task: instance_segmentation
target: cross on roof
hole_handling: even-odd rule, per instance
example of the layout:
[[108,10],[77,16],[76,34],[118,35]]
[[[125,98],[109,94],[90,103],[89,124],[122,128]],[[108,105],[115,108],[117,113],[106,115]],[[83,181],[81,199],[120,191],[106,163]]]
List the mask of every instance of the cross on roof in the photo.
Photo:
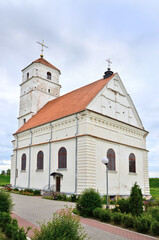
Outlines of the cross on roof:
[[111,62],[109,57],[106,61],[108,62],[108,70],[110,70],[110,64],[112,64],[112,62]]
[[43,56],[43,47],[49,48],[48,47],[44,45],[44,41],[43,39],[42,43],[38,42],[36,42],[42,46],[41,53],[41,55],[40,55],[43,59],[44,54]]

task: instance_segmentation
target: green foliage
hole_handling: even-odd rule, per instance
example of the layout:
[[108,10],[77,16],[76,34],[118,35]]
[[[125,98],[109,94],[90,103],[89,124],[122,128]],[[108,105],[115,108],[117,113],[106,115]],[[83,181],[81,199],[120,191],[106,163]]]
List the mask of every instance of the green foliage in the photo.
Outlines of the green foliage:
[[25,189],[24,192],[32,193],[35,192],[31,189]]
[[153,199],[159,199],[159,187],[157,188],[150,188],[150,194],[151,194]]
[[122,221],[123,225],[127,228],[133,228],[134,226],[134,217],[130,214],[126,214],[125,212],[122,217]]
[[11,184],[10,183],[10,176],[5,175],[1,175],[0,173],[0,186],[3,186]]
[[151,216],[156,220],[159,221],[159,207],[155,207],[157,208],[150,208],[148,209],[148,213],[152,215]]
[[110,222],[111,218],[111,211],[110,210],[102,209],[103,210],[99,212],[99,219],[102,221],[106,222]]
[[127,199],[121,198],[123,199],[118,199],[116,207],[113,209],[113,213],[114,212],[129,213],[130,211],[129,202],[129,198]]
[[6,173],[7,176],[10,176],[10,169],[8,169]]
[[12,201],[11,195],[3,190],[1,188],[0,191],[0,212],[7,212],[11,211],[13,206]]
[[140,216],[143,212],[143,203],[142,192],[138,184],[137,186],[137,183],[135,183],[131,190],[130,198],[129,203],[130,211],[133,216]]
[[0,228],[1,228],[4,233],[5,231],[6,236],[10,239],[15,240],[26,240],[27,234],[30,228],[29,227],[25,233],[25,230],[23,228],[19,228],[18,225],[17,221],[16,219],[12,219],[9,212],[0,212]]
[[150,178],[149,180],[150,188],[159,188],[159,178]]
[[5,231],[5,229],[8,223],[9,225],[11,222],[11,220],[10,213],[8,212],[0,212],[0,228],[3,230],[1,231]]
[[2,169],[1,175],[5,175],[5,171],[3,170]]
[[156,235],[159,235],[159,222],[157,221],[153,221],[151,227],[151,232]]
[[59,214],[55,213],[54,212],[53,217],[52,221],[51,221],[46,224],[42,224],[41,226],[41,230],[35,230],[34,233],[34,237],[31,239],[36,240],[59,240],[63,239],[64,240],[82,240],[86,239],[86,235],[83,231],[83,228],[82,228],[78,217],[76,216],[72,216],[71,211],[71,209],[63,209]]
[[122,218],[123,214],[119,212],[114,212],[112,216],[112,218],[113,222],[119,225],[121,224],[122,220]]
[[92,216],[93,214],[93,210],[98,207],[102,208],[102,201],[99,193],[93,189],[85,189],[81,195],[80,196],[76,205],[76,206],[79,211],[81,215],[86,216]]
[[135,227],[136,231],[143,233],[145,233],[149,232],[151,224],[152,219],[151,216],[145,216],[147,215],[140,217],[136,217],[135,222]]
[[40,196],[41,195],[40,190],[34,190],[34,196]]
[[93,216],[97,219],[101,218],[99,217],[101,212],[104,210],[103,209],[98,207],[94,209],[93,212]]
[[78,197],[74,194],[72,194],[71,197],[71,202],[76,202],[77,198]]

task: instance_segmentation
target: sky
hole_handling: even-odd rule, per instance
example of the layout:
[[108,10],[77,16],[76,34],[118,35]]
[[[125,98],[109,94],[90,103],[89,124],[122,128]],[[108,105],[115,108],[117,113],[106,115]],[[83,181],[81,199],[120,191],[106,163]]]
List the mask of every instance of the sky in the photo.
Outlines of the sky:
[[102,78],[104,73],[107,69],[107,64],[106,59],[110,58],[112,62],[111,67],[112,71],[118,72],[122,80],[136,107],[145,128],[149,133],[147,140],[147,148],[149,151],[149,177],[159,177],[159,76],[158,72],[159,60],[159,0],[153,0],[78,0],[28,0],[24,1],[20,0],[0,0],[0,103],[0,171],[10,168],[12,148],[13,133],[18,129],[17,120],[19,109],[20,84],[22,80],[22,75],[21,70],[40,57],[40,52],[41,46],[35,42],[44,40],[48,47],[44,52],[44,58],[61,70],[60,83],[62,86],[61,95],[84,85]]

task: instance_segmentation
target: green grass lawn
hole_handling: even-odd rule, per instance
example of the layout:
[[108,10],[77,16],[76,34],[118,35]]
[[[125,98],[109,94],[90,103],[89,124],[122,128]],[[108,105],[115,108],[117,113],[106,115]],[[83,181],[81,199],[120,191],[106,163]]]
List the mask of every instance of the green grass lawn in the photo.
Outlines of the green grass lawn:
[[0,175],[0,186],[5,186],[6,184],[10,184],[10,176],[2,175]]
[[159,201],[159,188],[150,188],[150,194],[151,194],[153,199],[158,199]]

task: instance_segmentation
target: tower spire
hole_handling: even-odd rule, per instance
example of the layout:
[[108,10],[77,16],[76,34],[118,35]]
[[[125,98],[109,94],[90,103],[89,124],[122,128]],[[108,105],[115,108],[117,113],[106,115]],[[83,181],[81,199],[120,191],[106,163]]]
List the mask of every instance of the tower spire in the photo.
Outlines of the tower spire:
[[44,52],[43,47],[49,48],[48,47],[44,45],[44,41],[43,39],[42,43],[38,42],[36,42],[42,46],[41,53],[40,57],[43,58],[44,57],[43,52],[43,50]]

